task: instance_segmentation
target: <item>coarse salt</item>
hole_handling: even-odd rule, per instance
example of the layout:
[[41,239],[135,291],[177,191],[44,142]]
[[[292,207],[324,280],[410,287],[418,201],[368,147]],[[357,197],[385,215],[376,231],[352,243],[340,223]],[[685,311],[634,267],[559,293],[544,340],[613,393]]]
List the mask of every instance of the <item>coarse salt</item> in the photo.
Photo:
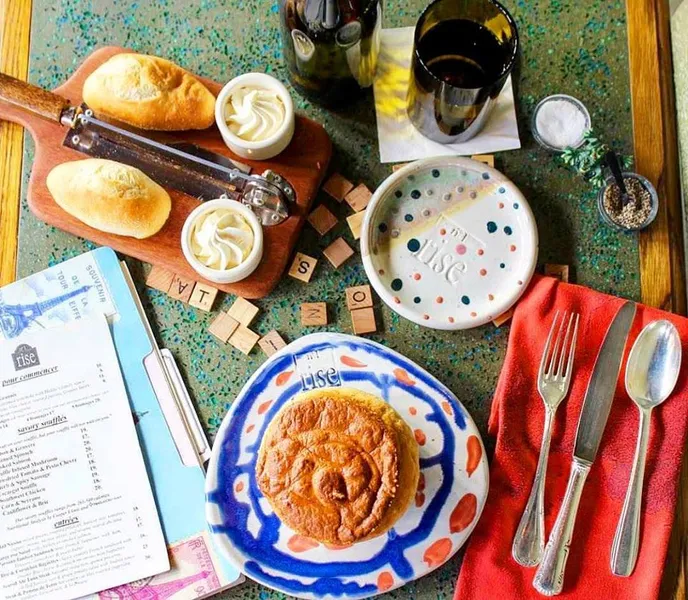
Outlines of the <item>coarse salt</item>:
[[585,133],[589,126],[587,115],[573,102],[563,99],[553,99],[543,103],[537,113],[535,121],[536,129],[540,137],[547,145],[562,150],[568,147],[577,147],[582,141]]

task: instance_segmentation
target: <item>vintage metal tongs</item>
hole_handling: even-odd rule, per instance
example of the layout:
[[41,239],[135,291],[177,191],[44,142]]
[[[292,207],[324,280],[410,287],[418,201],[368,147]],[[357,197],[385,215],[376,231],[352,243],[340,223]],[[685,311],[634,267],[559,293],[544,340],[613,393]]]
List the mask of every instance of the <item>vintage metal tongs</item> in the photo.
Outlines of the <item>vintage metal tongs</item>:
[[73,106],[61,96],[0,73],[0,99],[38,116],[70,128],[62,144],[91,156],[110,159],[139,168],[160,185],[173,188],[204,200],[225,196],[239,200],[251,208],[262,223],[267,226],[279,224],[289,216],[289,204],[295,200],[295,190],[282,176],[268,169],[260,175],[246,174],[228,158],[189,143],[162,143],[142,134],[97,118],[86,105]]

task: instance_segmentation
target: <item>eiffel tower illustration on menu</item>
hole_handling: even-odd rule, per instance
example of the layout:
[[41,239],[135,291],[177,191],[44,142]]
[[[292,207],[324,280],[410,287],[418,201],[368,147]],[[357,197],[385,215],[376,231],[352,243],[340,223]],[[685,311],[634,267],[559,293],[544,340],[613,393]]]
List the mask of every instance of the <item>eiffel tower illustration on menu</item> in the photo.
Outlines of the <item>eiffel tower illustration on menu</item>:
[[104,592],[99,593],[100,600],[166,600],[172,597],[182,590],[197,582],[205,580],[211,573],[202,570],[201,572],[176,580],[157,584],[153,583],[148,583],[141,587],[130,584],[120,586]]
[[13,338],[19,335],[41,316],[43,315],[74,297],[87,292],[91,286],[81,286],[58,296],[45,300],[24,304],[5,304],[0,297],[0,328],[6,338]]

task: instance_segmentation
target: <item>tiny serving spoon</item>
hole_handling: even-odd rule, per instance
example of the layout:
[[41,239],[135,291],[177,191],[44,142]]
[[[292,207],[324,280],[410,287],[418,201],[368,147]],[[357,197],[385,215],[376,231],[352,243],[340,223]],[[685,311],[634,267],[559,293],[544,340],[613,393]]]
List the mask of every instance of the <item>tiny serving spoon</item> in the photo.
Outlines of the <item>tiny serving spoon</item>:
[[611,561],[611,571],[618,576],[630,576],[636,564],[639,546],[639,530],[643,483],[652,409],[659,405],[672,393],[678,377],[681,360],[681,342],[676,327],[667,320],[658,320],[650,323],[643,329],[632,347],[627,364],[625,382],[627,392],[639,409],[639,433],[629,485],[612,546]]
[[610,169],[620,191],[621,195],[621,205],[622,207],[628,204],[632,200],[627,190],[621,169],[618,158],[615,152],[610,150],[605,156],[605,160]]

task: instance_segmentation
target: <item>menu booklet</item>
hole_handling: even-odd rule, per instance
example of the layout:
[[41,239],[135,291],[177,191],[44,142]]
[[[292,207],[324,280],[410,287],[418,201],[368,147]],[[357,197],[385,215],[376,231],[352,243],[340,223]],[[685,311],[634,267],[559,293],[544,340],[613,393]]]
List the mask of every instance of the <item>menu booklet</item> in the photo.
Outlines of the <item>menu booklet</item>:
[[[110,248],[99,248],[60,263],[0,289],[0,339],[16,344],[20,336],[90,319],[94,315],[106,315],[129,402],[129,406],[167,545],[170,570],[153,576],[149,575],[106,589],[102,587],[86,597],[90,600],[200,600],[241,582],[243,578],[216,548],[208,532],[205,518],[204,465],[210,454],[209,445],[171,353],[158,347],[128,271]],[[38,566],[29,576],[38,576],[41,570]],[[4,443],[4,433],[0,429],[0,444]]]
[[170,570],[166,546],[138,441],[118,361],[106,319],[101,314],[57,328],[28,333],[11,340],[0,341],[0,600],[67,600]]

